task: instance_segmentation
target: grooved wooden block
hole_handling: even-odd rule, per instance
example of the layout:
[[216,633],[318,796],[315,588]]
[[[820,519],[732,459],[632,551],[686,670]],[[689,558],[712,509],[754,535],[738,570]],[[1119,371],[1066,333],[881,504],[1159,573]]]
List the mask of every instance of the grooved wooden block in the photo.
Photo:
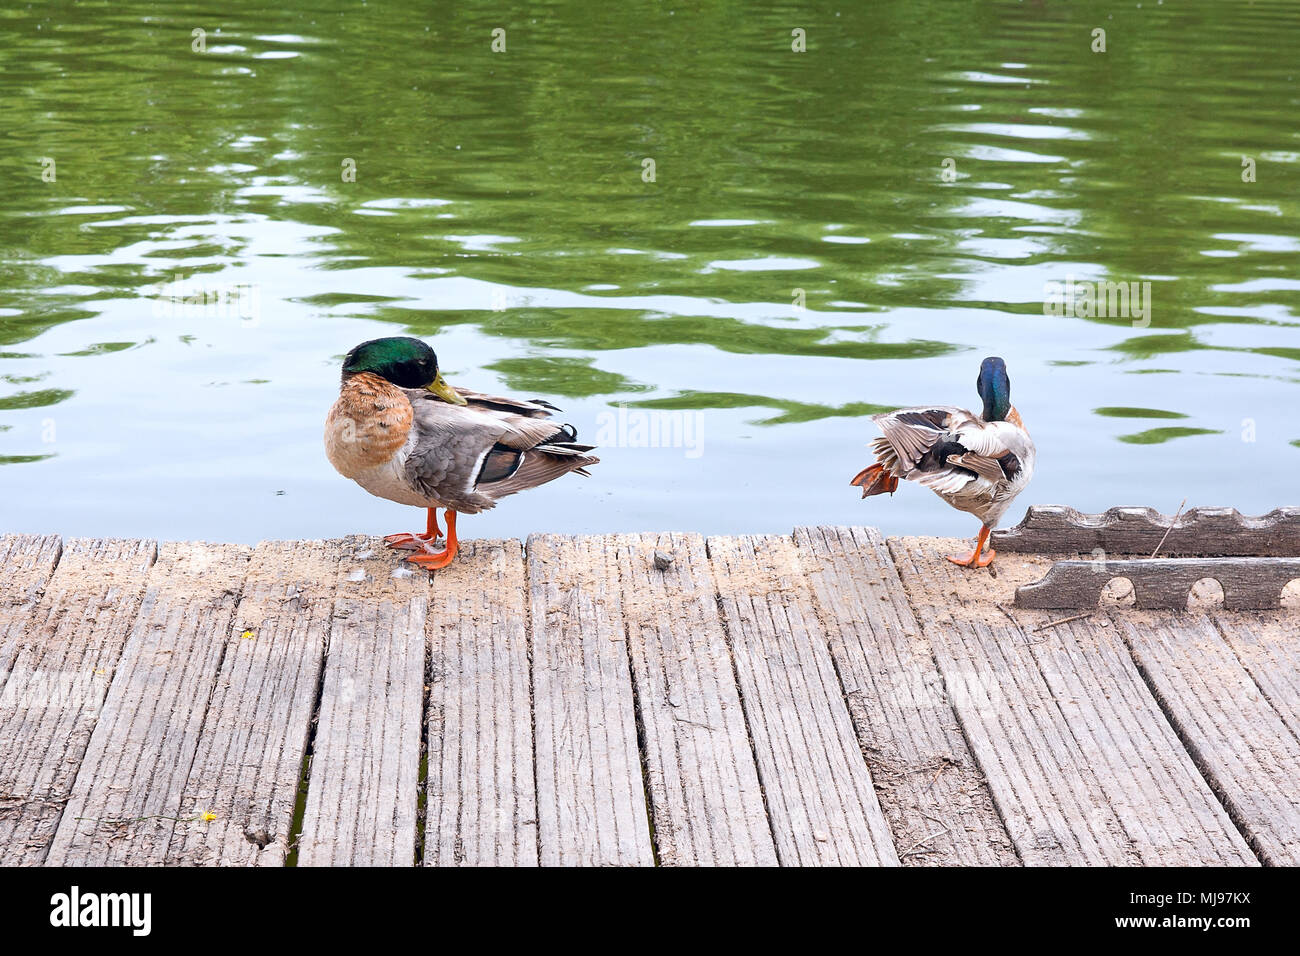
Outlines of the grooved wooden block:
[[1112,578],[1125,577],[1133,584],[1137,608],[1186,608],[1190,591],[1197,581],[1208,578],[1219,581],[1224,593],[1224,607],[1230,609],[1264,609],[1280,607],[1281,593],[1290,581],[1300,578],[1300,558],[1159,558],[1149,559],[1056,562],[1042,580],[1017,588],[1016,604],[1030,609],[1095,608],[1103,590]]
[[1234,508],[1193,508],[1176,517],[1161,514],[1148,507],[1115,507],[1101,514],[1086,514],[1062,505],[1031,505],[1021,523],[1012,528],[992,532],[992,546],[999,551],[1057,553],[1104,551],[1110,554],[1153,554],[1158,545],[1163,555],[1300,556],[1300,507],[1280,507],[1260,517],[1243,516]]

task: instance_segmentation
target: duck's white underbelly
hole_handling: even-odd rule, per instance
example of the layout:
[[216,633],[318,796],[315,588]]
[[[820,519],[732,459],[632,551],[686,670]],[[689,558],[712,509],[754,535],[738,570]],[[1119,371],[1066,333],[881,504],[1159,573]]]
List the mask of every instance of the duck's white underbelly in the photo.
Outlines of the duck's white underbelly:
[[423,508],[446,507],[442,502],[422,495],[411,486],[406,476],[406,460],[409,448],[403,447],[388,462],[360,472],[351,476],[359,485],[373,495],[402,504]]

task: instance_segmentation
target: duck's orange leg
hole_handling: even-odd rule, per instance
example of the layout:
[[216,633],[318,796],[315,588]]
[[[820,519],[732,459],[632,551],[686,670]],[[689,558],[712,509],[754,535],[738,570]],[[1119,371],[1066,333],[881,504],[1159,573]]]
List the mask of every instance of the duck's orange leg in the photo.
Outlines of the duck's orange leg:
[[443,550],[436,552],[427,552],[414,554],[404,559],[407,562],[429,570],[437,570],[447,567],[454,559],[457,553],[458,545],[456,530],[456,512],[448,508],[444,515],[446,523],[446,541]]
[[437,521],[436,509],[428,508],[427,530],[425,534],[418,534],[402,533],[385,536],[384,541],[387,547],[404,550],[426,550],[426,544],[433,541],[443,535]]
[[996,556],[996,551],[990,549],[981,554],[989,536],[990,530],[987,526],[982,526],[974,549],[966,554],[948,556],[948,560],[959,565],[975,568],[981,568],[989,566]]

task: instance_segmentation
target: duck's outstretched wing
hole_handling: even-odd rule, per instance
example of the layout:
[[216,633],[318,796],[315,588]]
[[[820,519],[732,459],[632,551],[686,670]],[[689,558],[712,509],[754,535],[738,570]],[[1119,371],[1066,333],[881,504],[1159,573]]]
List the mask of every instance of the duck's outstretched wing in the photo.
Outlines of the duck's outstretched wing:
[[577,443],[576,431],[569,425],[559,425],[550,418],[554,405],[492,396],[457,389],[468,402],[463,406],[449,404],[426,392],[407,390],[414,410],[414,435],[405,466],[409,483],[423,494],[459,511],[472,513],[493,507],[498,499],[548,482],[570,472],[588,474],[584,469],[600,460],[588,454],[595,446]]
[[1001,422],[985,422],[966,410],[949,406],[902,409],[874,416],[873,420],[881,429],[883,437],[872,442],[880,463],[892,476],[921,483],[944,495],[962,492],[976,494],[991,492],[994,485],[1014,477],[1020,466],[1017,456],[1011,452]]
[[880,463],[895,477],[908,479],[915,470],[928,471],[931,463],[957,449],[944,449],[945,444],[954,442],[959,427],[971,418],[970,413],[956,407],[936,406],[905,408],[872,416],[872,420],[880,428],[883,437],[872,442]]

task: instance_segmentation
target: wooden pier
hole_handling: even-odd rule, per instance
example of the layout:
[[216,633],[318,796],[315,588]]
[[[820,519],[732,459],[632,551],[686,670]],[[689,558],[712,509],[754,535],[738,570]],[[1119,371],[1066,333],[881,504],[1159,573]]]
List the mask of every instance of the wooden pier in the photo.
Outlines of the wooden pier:
[[[1043,577],[1049,557],[1003,552],[990,572],[959,569],[941,558],[968,541],[883,537],[873,528],[815,527],[778,535],[707,538],[679,533],[470,541],[447,571],[409,573],[373,538],[238,545],[0,536],[0,865],[616,865],[1300,864],[1300,611],[1145,611],[1106,605],[1087,615],[1013,607],[1014,588]],[[674,560],[656,568],[656,549]]]

